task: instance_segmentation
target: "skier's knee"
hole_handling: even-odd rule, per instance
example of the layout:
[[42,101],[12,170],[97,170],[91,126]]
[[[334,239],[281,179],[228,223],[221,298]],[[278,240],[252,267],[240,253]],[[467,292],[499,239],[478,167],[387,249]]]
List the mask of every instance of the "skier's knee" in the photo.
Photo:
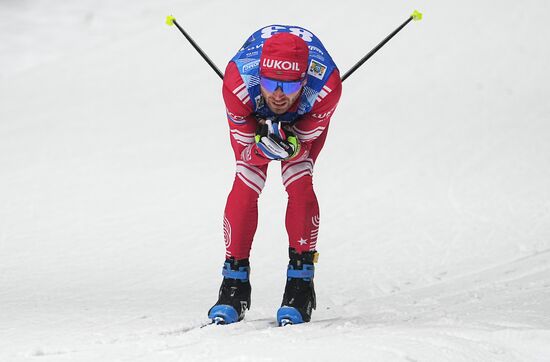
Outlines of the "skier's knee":
[[253,166],[241,161],[240,160],[237,164],[235,180],[233,187],[233,190],[240,188],[252,197],[258,198],[262,191],[265,185],[266,175],[259,167]]

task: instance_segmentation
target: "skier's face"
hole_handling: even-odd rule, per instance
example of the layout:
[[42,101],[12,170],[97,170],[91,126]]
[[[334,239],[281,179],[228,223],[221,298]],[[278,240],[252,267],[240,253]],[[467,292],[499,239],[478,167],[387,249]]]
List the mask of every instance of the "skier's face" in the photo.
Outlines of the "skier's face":
[[276,114],[283,114],[288,111],[298,98],[301,94],[305,81],[304,81],[301,88],[293,93],[289,94],[285,94],[279,86],[274,92],[270,92],[261,85],[261,92],[270,110]]

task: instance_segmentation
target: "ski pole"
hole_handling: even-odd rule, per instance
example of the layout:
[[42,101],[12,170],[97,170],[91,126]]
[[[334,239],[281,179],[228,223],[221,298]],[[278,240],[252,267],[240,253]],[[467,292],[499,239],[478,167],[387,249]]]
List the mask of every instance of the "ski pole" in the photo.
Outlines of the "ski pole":
[[384,39],[374,48],[368,53],[348,71],[342,76],[341,80],[342,82],[346,79],[352,74],[372,56],[379,50],[392,38],[408,24],[411,20],[420,21],[422,18],[422,13],[415,10],[408,19],[390,34]]
[[212,61],[196,43],[188,34],[177,22],[174,16],[169,15],[166,19],[166,24],[170,26],[175,25],[191,44],[195,49],[210,66],[217,74],[223,81],[223,74]]

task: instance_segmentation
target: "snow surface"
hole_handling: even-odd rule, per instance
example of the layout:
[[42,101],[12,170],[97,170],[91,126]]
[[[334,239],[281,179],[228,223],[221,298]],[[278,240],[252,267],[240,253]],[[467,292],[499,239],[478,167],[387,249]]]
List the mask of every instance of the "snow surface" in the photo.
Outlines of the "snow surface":
[[[313,361],[550,361],[550,95],[548,1],[352,1],[278,2],[269,6],[243,1],[118,1],[4,0],[0,2],[0,360],[79,361],[189,361],[194,360],[263,361],[290,360]],[[343,97],[332,122],[329,138],[316,166],[315,181],[322,214],[316,281],[318,308],[309,324],[278,329],[274,321],[284,286],[287,244],[283,221],[286,199],[277,167],[272,167],[260,204],[260,223],[252,253],[252,307],[242,324],[200,328],[216,298],[224,252],[222,228],[223,207],[235,173],[218,78],[177,31],[162,22],[172,13],[222,69],[249,34],[263,25],[275,23],[299,24],[316,32],[344,72],[417,8],[425,13],[424,21],[410,25],[344,83]]]

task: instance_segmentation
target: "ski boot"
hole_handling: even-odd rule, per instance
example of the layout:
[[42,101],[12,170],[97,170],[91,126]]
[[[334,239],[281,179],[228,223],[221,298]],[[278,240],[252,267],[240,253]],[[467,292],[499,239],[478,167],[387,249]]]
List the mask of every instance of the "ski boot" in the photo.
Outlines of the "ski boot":
[[315,250],[298,254],[293,248],[289,248],[289,255],[290,259],[287,272],[287,281],[281,306],[277,313],[277,321],[280,326],[284,326],[290,324],[300,324],[311,320],[312,309],[316,309],[316,298],[313,281],[314,275],[314,266],[313,264],[317,262],[318,254]]
[[248,259],[236,260],[232,258],[225,261],[222,271],[223,279],[219,292],[219,297],[217,303],[208,311],[208,316],[214,324],[228,324],[240,321],[244,318],[246,309],[250,309],[251,301],[251,286],[249,280],[250,268]]

